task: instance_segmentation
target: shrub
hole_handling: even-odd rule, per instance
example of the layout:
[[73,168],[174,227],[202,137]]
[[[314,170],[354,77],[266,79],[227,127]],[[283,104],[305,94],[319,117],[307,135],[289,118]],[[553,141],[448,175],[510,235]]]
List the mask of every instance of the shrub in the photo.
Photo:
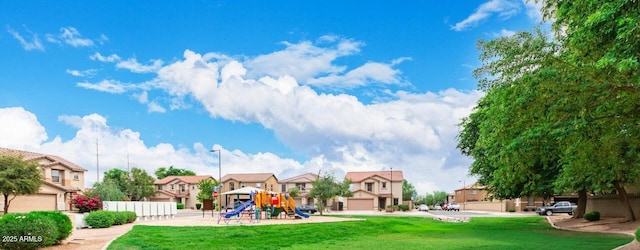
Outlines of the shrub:
[[523,210],[524,212],[528,212],[529,210],[529,208],[524,208]]
[[12,213],[1,216],[0,219],[0,233],[3,237],[3,239],[0,243],[0,249],[36,249],[54,245],[59,237],[59,232],[54,220],[48,216],[36,213]]
[[584,218],[589,221],[596,221],[600,220],[600,213],[597,211],[591,211],[589,212],[584,214]]
[[112,212],[108,211],[94,211],[88,214],[85,218],[85,222],[86,222],[88,226],[95,228],[107,228],[113,225],[114,223],[114,216]]
[[93,197],[90,197],[86,195],[78,194],[71,199],[70,203],[75,207],[82,213],[87,212],[99,210],[101,207],[102,209],[102,203],[98,194]]
[[126,211],[116,211],[118,212],[113,212],[114,218],[114,225],[122,225],[127,223],[128,219],[128,215]]
[[201,203],[196,203],[195,205],[197,210],[201,210],[200,209],[202,205]]
[[184,209],[184,204],[182,203],[177,203],[177,209]]
[[72,231],[73,227],[71,220],[68,215],[66,215],[58,211],[35,211],[30,214],[36,214],[42,216],[48,217],[54,221],[54,225],[56,225],[58,232],[58,238],[56,239],[56,243],[60,243],[70,235]]
[[640,226],[635,232],[635,237],[636,241],[640,241]]
[[123,212],[127,215],[127,223],[134,223],[132,222],[136,221],[137,217],[136,213],[131,211],[125,211],[127,212]]
[[409,210],[409,206],[407,205],[401,204],[403,205],[399,205],[397,206],[401,209],[400,210],[404,211],[408,211]]
[[512,213],[516,211],[516,210],[512,208],[513,209],[510,209],[507,211]]

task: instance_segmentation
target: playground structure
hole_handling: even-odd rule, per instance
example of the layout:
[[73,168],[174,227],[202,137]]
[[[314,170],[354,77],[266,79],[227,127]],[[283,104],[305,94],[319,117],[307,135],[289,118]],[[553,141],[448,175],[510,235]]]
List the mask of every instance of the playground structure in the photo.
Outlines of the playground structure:
[[238,207],[230,211],[225,212],[221,211],[218,218],[218,225],[222,219],[227,224],[233,219],[242,224],[242,218],[247,218],[252,223],[258,223],[263,218],[268,219],[279,218],[285,213],[285,217],[294,218],[301,218],[299,217],[309,218],[309,214],[304,213],[296,208],[295,200],[287,193],[275,194],[264,191],[250,192],[250,199]]

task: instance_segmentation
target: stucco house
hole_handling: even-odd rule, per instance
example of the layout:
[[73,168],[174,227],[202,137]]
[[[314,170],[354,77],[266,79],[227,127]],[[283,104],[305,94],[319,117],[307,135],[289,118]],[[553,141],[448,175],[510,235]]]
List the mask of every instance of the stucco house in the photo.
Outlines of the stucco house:
[[288,192],[291,188],[296,188],[300,191],[300,195],[294,198],[296,205],[315,205],[316,202],[315,199],[310,199],[308,196],[310,191],[313,187],[312,182],[318,179],[318,175],[311,173],[308,173],[296,176],[286,179],[279,181],[280,189],[283,192]]
[[154,196],[150,197],[150,201],[175,202],[184,204],[186,209],[192,209],[196,208],[196,203],[199,203],[197,196],[200,191],[198,184],[201,180],[208,179],[215,180],[211,175],[203,175],[199,176],[168,176],[162,179],[154,181],[156,191]]
[[[0,147],[0,155],[22,156],[24,161],[33,162],[37,162],[43,178],[40,190],[35,194],[31,195],[17,196],[14,200],[10,202],[9,212],[48,211],[55,210],[62,211],[67,210],[71,210],[70,200],[75,193],[85,189],[84,175],[87,170],[63,158],[58,156],[26,151],[4,148]],[[0,203],[0,213],[4,206],[3,199]]]
[[[278,180],[276,176],[272,173],[250,173],[248,174],[228,174],[222,177],[222,185],[221,194],[230,191],[238,189],[249,186],[259,188],[264,190],[271,191],[279,193],[282,190],[278,190]],[[248,195],[225,195],[222,198],[222,206],[227,206],[232,203],[236,200],[246,201],[250,198]]]
[[371,171],[367,172],[346,172],[345,179],[351,179],[351,189],[353,196],[346,199],[346,210],[381,210],[385,209],[387,205],[395,205],[402,204],[402,183],[404,179],[402,171]]

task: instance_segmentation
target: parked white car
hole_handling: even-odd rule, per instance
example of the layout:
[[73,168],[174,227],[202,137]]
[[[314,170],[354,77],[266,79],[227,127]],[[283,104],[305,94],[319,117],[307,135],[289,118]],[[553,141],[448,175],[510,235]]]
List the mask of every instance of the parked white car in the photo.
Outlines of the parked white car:
[[418,211],[427,211],[428,213],[429,209],[428,206],[424,204],[423,204],[419,206]]

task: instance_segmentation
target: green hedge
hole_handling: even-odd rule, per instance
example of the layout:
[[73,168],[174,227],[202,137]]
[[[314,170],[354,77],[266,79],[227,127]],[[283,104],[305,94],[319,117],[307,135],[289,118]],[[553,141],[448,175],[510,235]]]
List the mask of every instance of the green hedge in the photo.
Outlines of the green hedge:
[[408,205],[400,204],[402,205],[398,205],[399,209],[403,211],[407,211],[409,210],[409,206]]
[[122,225],[127,223],[128,219],[128,215],[123,211],[119,212],[115,212],[113,213],[114,219],[114,225]]
[[59,235],[59,231],[55,220],[48,216],[38,213],[12,213],[1,216],[0,219],[0,235],[2,235],[3,239],[0,243],[0,249],[6,249],[10,250],[17,249],[38,249],[53,245],[58,241]]
[[137,217],[136,213],[131,211],[123,211],[122,213],[126,214],[127,216],[127,223],[132,223],[136,221]]
[[84,218],[87,225],[93,228],[107,228],[113,225],[114,225],[115,219],[114,213],[111,211],[106,211],[98,210],[100,211],[95,211],[91,212]]
[[640,241],[640,226],[635,232],[635,237],[637,241]]
[[592,211],[584,214],[583,218],[589,221],[596,221],[600,220],[600,213],[597,211]]
[[58,211],[35,211],[31,214],[35,214],[48,217],[53,220],[57,228],[58,232],[58,238],[56,239],[56,243],[60,243],[70,235],[73,229],[73,226],[71,220],[68,215],[66,215]]
[[182,203],[177,203],[177,209],[184,209],[184,204]]

